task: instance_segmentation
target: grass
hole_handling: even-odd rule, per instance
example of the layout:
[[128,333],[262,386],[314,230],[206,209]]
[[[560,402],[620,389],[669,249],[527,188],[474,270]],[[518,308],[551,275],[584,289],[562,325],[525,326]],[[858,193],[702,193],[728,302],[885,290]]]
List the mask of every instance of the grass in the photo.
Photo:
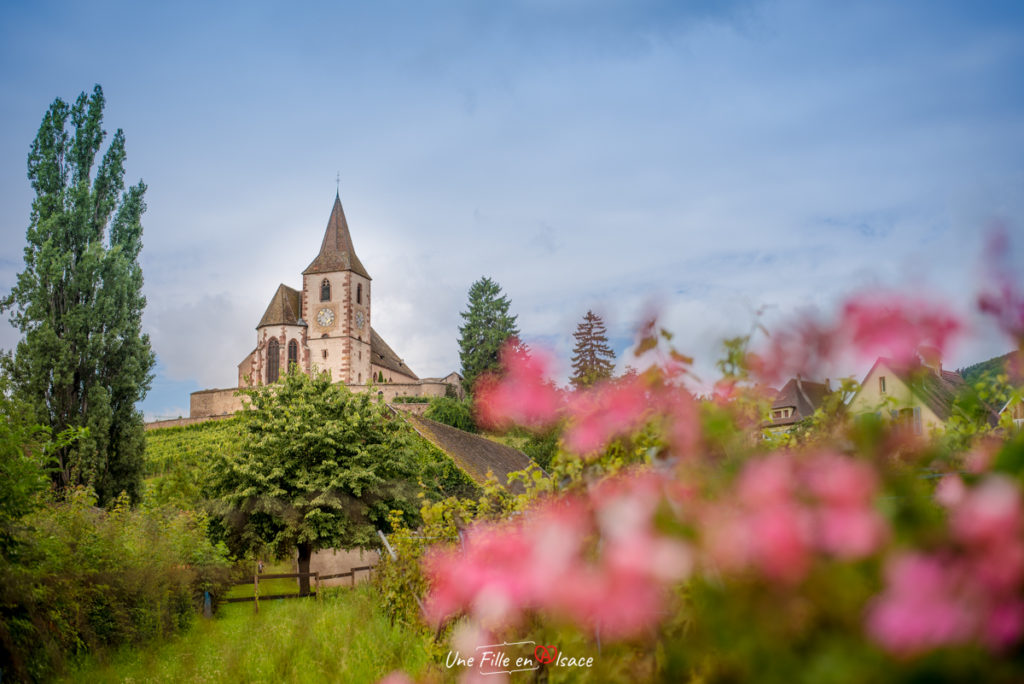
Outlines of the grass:
[[182,636],[166,644],[121,649],[107,657],[91,656],[79,662],[64,682],[87,682],[375,682],[392,670],[401,669],[415,676],[425,669],[429,659],[420,636],[400,625],[391,625],[379,608],[370,584],[353,588],[327,589],[322,600],[307,598],[261,602],[259,614],[254,614],[251,603],[223,604],[216,619],[200,619]]

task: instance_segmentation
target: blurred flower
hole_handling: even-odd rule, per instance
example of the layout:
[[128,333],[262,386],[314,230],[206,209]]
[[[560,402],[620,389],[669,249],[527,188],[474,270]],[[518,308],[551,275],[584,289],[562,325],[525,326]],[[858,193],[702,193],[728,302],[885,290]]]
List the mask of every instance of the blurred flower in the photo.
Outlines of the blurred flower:
[[921,347],[933,347],[941,358],[953,338],[963,327],[959,320],[944,307],[923,299],[896,295],[873,294],[856,296],[847,301],[843,308],[839,328],[848,334],[851,346],[862,358],[873,359],[883,355],[889,357],[898,363],[910,363],[916,361]]
[[538,429],[552,425],[559,420],[562,407],[562,396],[549,379],[551,358],[543,352],[528,352],[511,343],[502,348],[501,358],[504,375],[499,378],[493,375],[484,376],[478,382],[476,390],[476,405],[480,422],[487,427],[503,429],[515,424]]
[[642,426],[649,416],[647,395],[643,382],[638,378],[627,378],[602,384],[588,390],[579,391],[570,397],[568,410],[570,422],[566,432],[566,447],[581,455],[591,454],[603,449],[615,437],[628,434]]

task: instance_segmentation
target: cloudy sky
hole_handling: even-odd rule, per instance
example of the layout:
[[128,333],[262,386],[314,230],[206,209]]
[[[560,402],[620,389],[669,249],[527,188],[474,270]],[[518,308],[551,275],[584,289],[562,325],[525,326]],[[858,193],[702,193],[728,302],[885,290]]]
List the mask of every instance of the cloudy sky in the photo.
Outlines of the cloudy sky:
[[[1024,270],[1024,4],[904,2],[541,0],[423,2],[43,2],[3,2],[0,14],[0,290],[9,290],[21,265],[32,194],[25,173],[26,154],[48,104],[102,84],[107,98],[106,126],[126,131],[129,180],[148,183],[143,263],[148,301],[144,322],[159,360],[153,389],[142,406],[148,417],[187,415],[190,391],[235,384],[237,363],[255,346],[255,326],[279,282],[295,286],[319,248],[340,173],[340,191],[359,256],[374,279],[374,326],[422,377],[458,369],[457,331],[469,284],[485,274],[502,284],[528,342],[553,348],[567,365],[573,328],[589,307],[605,315],[619,356],[625,356],[641,313],[654,306],[707,377],[721,337],[749,331],[758,310],[770,325],[802,311],[831,311],[846,293],[867,287],[925,292],[966,312],[985,270],[981,258],[986,233],[999,221],[1016,240],[1010,261]],[[1009,343],[985,328],[954,348],[946,366],[959,366],[1009,350]],[[18,333],[2,325],[0,349],[14,346]]]

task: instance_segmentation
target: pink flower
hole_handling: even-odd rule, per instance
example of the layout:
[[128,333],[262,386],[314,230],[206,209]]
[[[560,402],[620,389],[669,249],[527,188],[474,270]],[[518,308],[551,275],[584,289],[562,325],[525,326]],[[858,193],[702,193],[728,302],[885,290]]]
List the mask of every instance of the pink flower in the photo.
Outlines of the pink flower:
[[809,489],[821,502],[834,506],[862,506],[869,503],[875,496],[877,489],[877,477],[872,467],[864,462],[829,452],[823,452],[810,458],[805,467],[805,478]]
[[413,680],[406,674],[400,671],[393,671],[378,681],[378,684],[415,684]]
[[818,513],[818,546],[824,551],[845,559],[856,559],[865,557],[875,552],[887,536],[886,526],[882,517],[868,506],[859,507],[823,507]]
[[692,553],[682,541],[662,534],[655,529],[653,516],[667,497],[678,493],[663,477],[650,473],[631,473],[601,482],[585,497],[570,496],[548,501],[524,513],[519,520],[503,524],[478,524],[466,535],[464,547],[433,551],[424,564],[432,587],[426,603],[426,616],[434,625],[457,612],[467,612],[486,628],[516,623],[526,612],[538,611],[570,619],[583,626],[598,628],[610,638],[638,635],[662,618],[666,587],[690,573]]
[[892,653],[910,655],[936,647],[966,641],[972,634],[975,618],[971,610],[959,600],[957,570],[937,558],[920,554],[905,554],[890,561],[887,567],[888,584],[885,593],[870,607],[867,620],[869,634]]
[[752,354],[748,360],[752,373],[764,383],[776,384],[792,376],[821,377],[822,368],[837,353],[839,337],[835,328],[821,322],[808,314],[781,326],[770,334],[767,346]]
[[864,358],[891,357],[898,363],[908,363],[916,361],[919,350],[924,346],[933,347],[941,357],[955,335],[960,332],[963,326],[953,314],[943,308],[925,300],[893,295],[863,295],[848,300],[843,309],[840,329],[848,332],[853,348]]
[[[987,269],[991,282],[987,290],[979,296],[978,305],[980,310],[993,316],[1000,327],[1020,346],[1024,347],[1024,293],[1019,290],[1016,282],[1017,270],[1009,261],[1006,255],[1010,252],[1009,240],[1005,227],[998,227],[990,238],[986,253]],[[1022,369],[1016,368],[1015,372],[1019,374]]]
[[476,393],[478,417],[482,424],[495,428],[506,428],[514,424],[535,428],[543,428],[559,421],[562,404],[561,394],[548,379],[551,363],[550,357],[541,352],[526,353],[512,344],[507,344],[501,355],[504,374],[501,378],[487,375],[478,381]]
[[967,544],[1009,544],[1017,541],[1021,530],[1022,517],[1020,491],[1014,483],[1002,476],[990,475],[977,486],[968,491],[954,510],[951,525],[955,538]]
[[591,454],[601,450],[615,437],[629,433],[640,427],[648,418],[648,396],[642,381],[637,378],[629,378],[605,384],[577,393],[571,398],[569,406],[570,424],[566,433],[566,446],[578,454]]

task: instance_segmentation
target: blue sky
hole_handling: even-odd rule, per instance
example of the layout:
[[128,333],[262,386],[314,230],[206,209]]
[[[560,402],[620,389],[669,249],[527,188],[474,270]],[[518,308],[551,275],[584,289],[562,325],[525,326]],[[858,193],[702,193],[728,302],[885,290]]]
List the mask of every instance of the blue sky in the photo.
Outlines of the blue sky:
[[[981,275],[984,234],[1000,220],[1018,240],[1011,261],[1024,267],[1024,17],[1020,3],[864,2],[646,2],[525,0],[503,2],[233,3],[9,2],[0,6],[0,289],[9,289],[20,267],[32,193],[25,177],[25,155],[48,103],[102,85],[107,96],[106,125],[126,130],[129,182],[143,178],[149,186],[142,260],[149,303],[144,322],[159,358],[157,380],[143,407],[149,416],[186,415],[190,390],[233,385],[236,365],[255,344],[255,324],[280,281],[294,286],[319,247],[340,172],[341,195],[360,257],[374,278],[374,326],[422,377],[458,369],[457,329],[470,283],[484,274],[496,278],[509,296],[526,338],[568,357],[573,327],[589,307],[604,313],[621,355],[642,312],[657,304],[681,348],[697,355],[707,377],[721,337],[748,331],[759,309],[769,324],[810,308],[829,312],[844,294],[865,286],[927,291],[966,312]],[[1008,350],[1008,342],[984,329],[955,349],[946,366],[958,366]],[[0,326],[0,348],[14,346],[16,331]]]

